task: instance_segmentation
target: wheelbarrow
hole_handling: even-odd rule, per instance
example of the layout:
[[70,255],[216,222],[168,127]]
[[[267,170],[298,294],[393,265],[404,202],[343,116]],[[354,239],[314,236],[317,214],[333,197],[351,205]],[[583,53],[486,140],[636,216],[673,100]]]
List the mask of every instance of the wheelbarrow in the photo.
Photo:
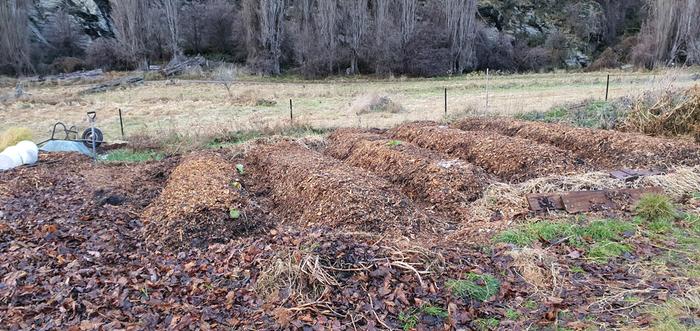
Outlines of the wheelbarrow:
[[[95,127],[96,116],[96,112],[92,111],[87,113],[88,120],[90,124],[90,127],[84,130],[78,139],[78,128],[74,125],[69,127],[62,122],[54,123],[52,131],[51,138],[39,143],[38,145],[43,145],[49,141],[60,140],[80,142],[89,148],[96,149],[104,142],[104,137],[102,132],[99,128]],[[63,137],[59,138],[62,133]]]

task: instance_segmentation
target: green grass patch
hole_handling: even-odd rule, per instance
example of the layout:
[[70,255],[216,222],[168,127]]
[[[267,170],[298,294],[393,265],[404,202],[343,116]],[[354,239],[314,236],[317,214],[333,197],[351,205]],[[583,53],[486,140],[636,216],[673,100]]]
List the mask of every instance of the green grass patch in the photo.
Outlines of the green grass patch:
[[212,140],[206,144],[206,147],[211,148],[223,148],[242,144],[257,139],[268,136],[272,136],[276,135],[295,138],[310,136],[316,136],[325,134],[331,131],[333,129],[319,128],[315,128],[308,125],[294,125],[290,126],[287,126],[264,128],[256,130],[251,130],[233,131],[225,134]]
[[521,315],[517,310],[510,308],[508,309],[507,309],[505,313],[505,317],[509,320],[515,321],[519,319]]
[[641,197],[634,209],[636,216],[647,222],[662,221],[673,221],[677,216],[677,212],[675,207],[669,197],[659,194],[655,194],[646,194]]
[[473,321],[473,325],[476,330],[483,331],[496,330],[499,326],[501,321],[495,318],[481,318]]
[[398,146],[402,145],[402,141],[396,140],[391,140],[387,142],[387,146],[392,147]]
[[595,262],[600,263],[606,263],[609,259],[621,256],[625,253],[628,253],[632,251],[631,247],[629,245],[616,242],[608,241],[604,241],[600,242],[597,242],[590,246],[588,250],[587,256]]
[[696,294],[680,298],[675,298],[670,300],[663,304],[649,307],[648,312],[654,320],[652,329],[657,330],[679,331],[684,330],[700,330],[700,326],[694,325],[697,318],[697,312],[700,311],[700,296]]
[[443,319],[447,318],[449,316],[448,311],[440,307],[434,306],[427,304],[428,305],[423,305],[421,308],[421,312],[424,314],[431,316],[436,317]]
[[398,318],[399,321],[401,325],[401,328],[405,331],[409,331],[415,329],[418,323],[418,317],[414,309],[410,311],[406,312],[400,312]]
[[104,155],[103,161],[109,163],[109,162],[132,163],[136,163],[152,161],[159,161],[165,158],[165,154],[161,152],[151,151],[136,151],[129,149],[119,149],[111,152],[105,156]]
[[543,112],[537,111],[516,114],[515,117],[520,120],[544,122],[549,123],[565,123],[580,127],[604,129],[612,129],[625,118],[627,112],[625,108],[620,106],[619,102],[609,102],[597,100],[587,100],[581,103],[561,105],[555,106],[548,110]]
[[524,302],[523,302],[522,306],[526,309],[531,310],[536,310],[539,306],[536,301],[532,300],[533,299],[529,299]]
[[619,240],[624,233],[634,232],[637,228],[633,223],[616,220],[596,220],[583,225],[565,222],[557,222],[545,221],[535,222],[504,231],[495,236],[494,240],[497,242],[514,244],[520,246],[528,246],[539,240],[550,242],[560,240],[567,238],[569,242],[576,246],[582,246],[585,241]]
[[451,291],[453,295],[460,297],[466,297],[482,301],[486,301],[498,293],[500,288],[500,281],[493,276],[488,274],[482,274],[468,273],[465,280],[447,280],[446,285],[447,289]]

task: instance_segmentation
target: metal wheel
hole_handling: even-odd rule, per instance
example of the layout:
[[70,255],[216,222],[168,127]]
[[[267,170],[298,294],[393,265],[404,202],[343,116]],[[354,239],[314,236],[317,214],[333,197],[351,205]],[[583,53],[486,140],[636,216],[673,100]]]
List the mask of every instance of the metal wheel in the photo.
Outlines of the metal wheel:
[[[89,128],[83,132],[82,136],[82,140],[83,144],[89,148],[92,148],[92,141],[93,139],[92,134],[92,130],[93,129]],[[100,146],[103,142],[103,134],[101,130],[97,128],[94,128],[95,136],[95,146],[96,148]]]

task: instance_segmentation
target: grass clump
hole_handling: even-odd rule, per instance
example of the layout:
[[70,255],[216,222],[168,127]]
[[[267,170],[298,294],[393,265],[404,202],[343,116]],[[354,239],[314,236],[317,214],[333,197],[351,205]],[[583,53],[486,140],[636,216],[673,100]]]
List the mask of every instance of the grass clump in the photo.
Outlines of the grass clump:
[[160,152],[152,151],[137,151],[130,149],[118,149],[106,155],[103,160],[105,162],[136,163],[152,161],[159,161],[165,158],[165,154]]
[[545,112],[535,111],[515,115],[516,118],[521,120],[542,122],[549,123],[564,123],[580,127],[603,129],[613,129],[625,119],[627,112],[625,108],[620,106],[620,102],[610,102],[590,99],[579,103],[562,105],[556,106]]
[[427,304],[428,305],[423,305],[421,308],[421,312],[427,315],[440,318],[443,319],[447,318],[449,316],[448,312],[444,309],[440,307],[434,306]]
[[644,221],[651,223],[654,222],[665,221],[669,222],[673,220],[678,216],[676,210],[670,199],[666,196],[659,194],[652,194],[643,195],[635,207],[635,214]]
[[446,282],[446,286],[455,296],[462,297],[467,297],[481,301],[486,301],[498,293],[500,289],[500,281],[493,276],[488,274],[482,274],[468,273],[465,280],[449,280]]
[[589,248],[588,253],[588,257],[595,262],[600,263],[606,263],[609,259],[621,256],[625,253],[631,252],[631,247],[628,245],[616,242],[608,241],[604,241],[595,243]]
[[519,319],[521,315],[517,310],[510,308],[508,309],[507,309],[505,313],[505,317],[509,320],[515,321]]
[[396,140],[389,140],[391,141],[387,142],[387,146],[392,147],[394,147],[402,145],[402,141]]
[[501,321],[495,318],[481,318],[479,319],[474,320],[473,325],[476,330],[482,331],[495,330],[499,327]]
[[401,326],[402,330],[407,331],[415,329],[417,325],[418,321],[418,317],[415,312],[416,311],[411,311],[407,312],[400,312],[398,318],[398,319],[401,324]]
[[512,229],[501,232],[494,238],[496,242],[508,243],[520,246],[528,246],[539,240],[550,242],[560,240],[565,238],[575,246],[582,246],[585,241],[618,240],[625,233],[635,231],[635,225],[631,223],[617,220],[596,220],[585,225],[575,224],[564,222],[556,222],[544,221],[531,223]]
[[15,145],[19,142],[26,140],[32,141],[33,137],[32,133],[29,129],[21,127],[11,127],[0,134],[0,152],[1,152],[8,147]]
[[670,300],[663,304],[652,306],[648,311],[654,320],[652,328],[658,330],[667,330],[672,331],[679,330],[697,330],[699,329],[694,322],[697,318],[697,312],[700,311],[700,296],[696,293],[691,293],[682,298],[677,298]]

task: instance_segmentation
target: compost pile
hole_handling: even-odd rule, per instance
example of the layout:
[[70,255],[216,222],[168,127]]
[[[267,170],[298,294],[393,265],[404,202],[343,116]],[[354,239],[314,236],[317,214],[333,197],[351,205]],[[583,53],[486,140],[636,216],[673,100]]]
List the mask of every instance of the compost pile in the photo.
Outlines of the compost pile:
[[256,146],[246,158],[260,182],[267,185],[277,204],[276,208],[283,211],[284,218],[288,221],[303,225],[316,226],[320,225],[354,230],[382,232],[386,230],[409,232],[420,226],[421,217],[413,207],[408,198],[385,180],[367,174],[333,159],[322,155],[294,142],[281,142],[276,144]]
[[550,174],[562,174],[582,169],[580,161],[573,157],[569,152],[550,145],[540,144],[524,139],[506,136],[486,131],[463,131],[435,125],[428,123],[405,124],[389,131],[394,139],[403,139],[414,143],[422,147],[449,154],[481,167],[505,181],[520,181]]
[[240,191],[241,187],[240,180],[235,177],[236,172],[231,164],[219,156],[211,154],[189,156],[173,171],[163,192],[144,212],[141,217],[144,223],[144,233],[146,242],[150,244],[158,244],[175,249],[185,249],[191,246],[206,247],[209,243],[226,241],[245,228],[245,221],[240,214],[242,207]]
[[411,199],[421,201],[440,210],[457,215],[460,219],[466,219],[468,212],[466,206],[468,202],[473,201],[480,197],[484,188],[491,180],[484,170],[478,167],[457,159],[451,159],[443,155],[420,148],[410,143],[385,139],[381,135],[364,132],[342,131],[336,131],[329,139],[330,143],[327,150],[332,155],[346,155],[342,159],[349,165],[365,169],[399,186]]
[[533,122],[524,122],[507,119],[489,118],[470,118],[456,123],[454,127],[465,130],[485,129],[504,134],[528,139],[572,151],[575,156],[600,169],[619,167],[667,167],[671,164],[679,164],[692,166],[700,164],[700,146],[691,142],[646,136],[641,134],[613,131],[571,127],[563,124],[549,124]]

